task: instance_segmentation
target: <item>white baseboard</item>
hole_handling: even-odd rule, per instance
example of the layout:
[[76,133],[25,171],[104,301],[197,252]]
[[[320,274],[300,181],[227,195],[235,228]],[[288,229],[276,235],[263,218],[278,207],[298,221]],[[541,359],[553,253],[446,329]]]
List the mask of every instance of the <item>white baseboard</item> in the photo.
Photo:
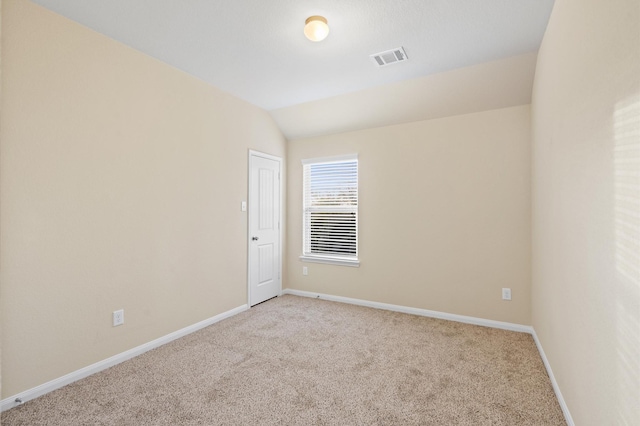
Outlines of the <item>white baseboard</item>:
[[541,344],[532,326],[528,326],[517,324],[484,319],[416,308],[357,299],[310,292],[292,289],[285,289],[281,294],[288,294],[306,297],[315,298],[387,310],[422,316],[448,320],[465,323],[531,334],[534,340],[545,367],[562,410],[568,426],[575,426],[570,413],[552,371]]
[[[23,403],[115,365],[220,321],[247,310],[249,306],[245,304],[152,341],[83,368],[33,388],[7,398],[0,401],[0,412],[17,406],[16,399],[20,399]],[[517,324],[484,319],[403,306],[311,292],[292,289],[285,289],[281,293],[305,297],[321,299],[386,310],[471,324],[531,334],[534,340],[544,364],[568,426],[575,426],[569,410],[563,397],[545,353],[533,327]]]
[[534,329],[533,328],[531,333],[539,352],[545,367],[555,393],[563,413],[568,426],[576,426],[573,420],[567,405],[563,397],[548,360],[541,344]]
[[[169,334],[142,345],[116,355],[70,373],[66,375],[7,398],[0,401],[0,412],[9,409],[76,381],[101,371],[177,339],[187,335],[232,316],[247,310],[249,305],[245,304]],[[22,400],[17,404],[16,399]]]
[[404,313],[447,320],[464,323],[519,332],[529,333],[531,334],[533,330],[531,326],[485,319],[474,317],[452,314],[436,311],[377,302],[331,295],[310,292],[292,289],[285,289],[282,294],[288,294],[305,297],[316,298],[362,306]]

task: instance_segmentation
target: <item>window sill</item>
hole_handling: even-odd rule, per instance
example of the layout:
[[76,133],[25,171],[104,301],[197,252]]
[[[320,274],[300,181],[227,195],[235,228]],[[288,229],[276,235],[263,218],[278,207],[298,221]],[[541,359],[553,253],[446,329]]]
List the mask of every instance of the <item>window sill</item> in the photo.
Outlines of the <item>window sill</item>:
[[359,267],[360,263],[358,259],[347,259],[338,257],[318,256],[303,255],[298,258],[304,262],[321,263],[326,264],[330,264],[342,266],[355,267]]

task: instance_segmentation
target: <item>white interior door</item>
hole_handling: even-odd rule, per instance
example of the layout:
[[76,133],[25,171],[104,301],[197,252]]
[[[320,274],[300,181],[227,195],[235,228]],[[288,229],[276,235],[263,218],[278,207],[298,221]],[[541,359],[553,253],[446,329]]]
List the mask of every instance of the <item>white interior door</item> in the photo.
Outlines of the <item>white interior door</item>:
[[248,206],[249,222],[248,243],[249,247],[248,266],[249,284],[249,305],[252,306],[268,299],[279,295],[281,291],[281,258],[280,203],[280,176],[282,159],[257,152],[249,151],[249,202]]

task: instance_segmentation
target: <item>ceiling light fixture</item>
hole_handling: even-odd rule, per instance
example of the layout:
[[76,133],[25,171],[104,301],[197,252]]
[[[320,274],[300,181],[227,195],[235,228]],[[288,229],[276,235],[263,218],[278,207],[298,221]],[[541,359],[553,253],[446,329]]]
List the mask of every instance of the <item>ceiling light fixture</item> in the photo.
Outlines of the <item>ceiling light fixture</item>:
[[326,18],[319,16],[312,16],[307,18],[305,22],[304,33],[307,38],[312,41],[317,42],[324,40],[327,36],[329,32],[329,29]]

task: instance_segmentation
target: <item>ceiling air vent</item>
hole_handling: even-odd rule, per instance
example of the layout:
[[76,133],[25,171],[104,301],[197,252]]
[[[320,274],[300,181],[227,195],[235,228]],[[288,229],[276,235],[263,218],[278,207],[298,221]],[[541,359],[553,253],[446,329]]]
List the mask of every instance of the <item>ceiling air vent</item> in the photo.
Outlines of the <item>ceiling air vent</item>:
[[406,61],[408,58],[405,51],[403,47],[397,48],[382,52],[371,55],[370,56],[376,65],[380,67],[389,65],[401,62]]

